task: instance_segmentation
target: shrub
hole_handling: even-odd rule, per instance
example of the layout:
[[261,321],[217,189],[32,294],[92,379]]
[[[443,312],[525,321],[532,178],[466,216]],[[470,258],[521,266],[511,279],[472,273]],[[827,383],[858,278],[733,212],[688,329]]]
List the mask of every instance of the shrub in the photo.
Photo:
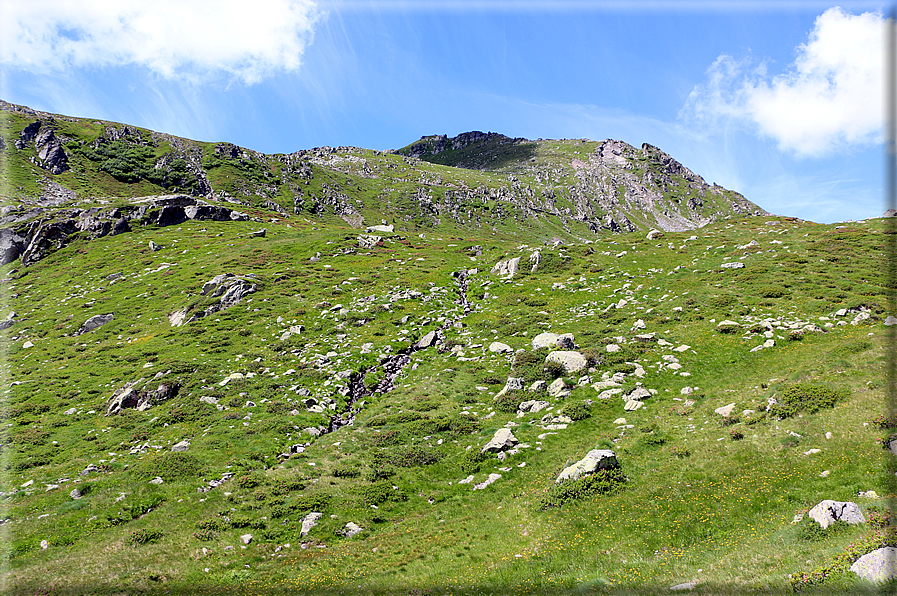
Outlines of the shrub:
[[303,489],[304,485],[301,481],[293,479],[279,479],[271,483],[270,490],[271,494],[276,495],[283,495]]
[[723,417],[720,422],[721,426],[731,426],[737,424],[741,422],[740,416],[736,415],[729,415]]
[[345,464],[341,464],[333,469],[332,474],[334,477],[347,478],[358,478],[361,474],[360,470],[356,466],[352,466]]
[[570,501],[598,494],[608,494],[618,490],[627,479],[623,473],[622,469],[618,468],[599,470],[593,474],[574,480],[569,480],[550,488],[540,500],[539,507],[543,510],[554,507],[559,507]]
[[566,404],[561,411],[561,414],[567,416],[574,421],[579,421],[591,417],[591,406],[584,402],[572,402]]
[[227,523],[221,518],[215,517],[217,518],[211,518],[197,522],[196,526],[198,530],[220,531],[226,529]]
[[183,480],[197,477],[203,473],[203,467],[200,461],[196,456],[183,452],[168,452],[142,462],[134,467],[138,478],[153,478],[157,476],[161,477],[166,481]]
[[675,446],[670,449],[670,452],[676,457],[682,459],[690,456],[691,454],[690,450],[686,447],[679,446]]
[[217,533],[209,529],[202,529],[198,531],[193,533],[193,537],[197,540],[202,541],[211,541],[217,539]]
[[766,298],[779,298],[784,296],[788,293],[784,288],[776,286],[766,286],[759,288],[758,293],[761,297]]
[[543,371],[547,379],[551,379],[552,380],[564,376],[566,369],[562,363],[554,361],[547,361],[543,367]]
[[406,468],[429,465],[437,462],[443,456],[442,452],[430,447],[421,445],[415,446],[402,447],[386,452],[376,453],[372,458],[372,467],[383,467],[390,465]]
[[513,413],[517,411],[519,405],[522,401],[517,392],[512,391],[500,396],[494,403],[496,411],[497,410],[504,413]]
[[815,413],[822,409],[832,408],[838,400],[846,397],[846,392],[833,389],[827,386],[805,383],[799,383],[788,386],[784,389],[778,403],[772,406],[770,412],[774,415],[784,418],[793,416],[800,412]]
[[489,455],[474,447],[464,453],[461,458],[459,464],[461,472],[468,474],[473,474],[479,471],[483,463],[489,460]]
[[163,537],[163,532],[159,530],[138,529],[130,533],[129,537],[129,541],[136,546],[158,542]]
[[742,431],[738,429],[730,429],[729,433],[730,435],[731,440],[736,441],[741,440],[745,437]]
[[253,473],[237,476],[234,480],[234,484],[239,488],[244,489],[250,489],[260,485],[263,482],[264,478],[261,474]]
[[314,511],[322,512],[327,509],[331,501],[330,495],[324,494],[315,494],[317,495],[301,496],[296,498],[293,503],[293,507],[295,512],[302,514]]

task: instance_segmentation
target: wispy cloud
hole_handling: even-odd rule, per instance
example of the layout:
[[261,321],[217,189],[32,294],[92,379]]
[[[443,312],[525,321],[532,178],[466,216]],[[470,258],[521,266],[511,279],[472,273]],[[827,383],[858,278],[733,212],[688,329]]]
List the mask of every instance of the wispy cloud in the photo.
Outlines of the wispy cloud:
[[315,25],[324,15],[313,0],[258,0],[248,3],[237,0],[132,0],[111,3],[107,0],[45,0],[38,2],[27,0],[4,0],[0,6],[0,62],[9,67],[44,73],[64,71],[74,67],[141,66],[166,78],[178,77],[198,80],[221,75],[252,85],[280,70],[293,71],[299,69],[303,52],[312,39]]
[[766,60],[757,64],[749,57],[738,60],[728,55],[720,55],[708,69],[705,81],[692,91],[680,115],[681,119],[712,128],[731,123],[747,123],[760,133],[775,140],[780,148],[800,156],[823,156],[845,146],[870,144],[880,141],[883,112],[883,47],[884,18],[878,13],[849,14],[838,8],[831,8],[818,17],[806,43],[797,47],[795,60],[784,73],[771,76]]

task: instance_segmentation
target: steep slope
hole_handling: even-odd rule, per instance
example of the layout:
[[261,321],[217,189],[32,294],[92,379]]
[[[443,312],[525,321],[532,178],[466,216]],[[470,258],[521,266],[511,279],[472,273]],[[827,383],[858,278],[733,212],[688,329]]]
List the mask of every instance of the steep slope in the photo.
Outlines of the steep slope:
[[12,245],[22,254],[41,231],[34,221],[68,230],[81,230],[84,216],[112,225],[123,216],[116,210],[132,204],[125,199],[182,194],[195,197],[198,205],[280,215],[339,217],[355,228],[390,220],[409,233],[436,229],[459,235],[473,229],[524,230],[528,237],[594,238],[596,234],[650,229],[681,230],[696,228],[729,217],[766,213],[737,193],[710,185],[664,153],[646,144],[640,151],[619,141],[527,141],[494,134],[469,133],[450,139],[442,137],[419,142],[397,152],[380,152],[348,147],[307,149],[286,155],[267,155],[227,143],[197,142],[131,126],[49,114],[1,102],[0,168],[5,174],[1,190],[4,251]]
[[[555,164],[569,182],[633,173],[626,165],[650,153],[652,179],[699,183],[699,179],[654,148],[635,149],[615,143],[536,142],[536,162],[515,162],[499,173],[430,164],[413,157],[351,149],[317,149],[292,156],[266,156],[229,146],[163,138],[131,127],[129,150],[181,155],[184,161],[219,159],[224,165],[185,170],[196,184],[144,171],[130,183],[103,150],[108,125],[27,112],[18,124],[8,118],[4,160],[21,181],[7,212],[6,247],[27,241],[23,251],[0,266],[0,412],[0,581],[9,594],[373,593],[378,594],[655,594],[692,585],[697,592],[788,594],[818,586],[827,593],[857,593],[869,587],[847,569],[859,556],[895,542],[886,509],[892,491],[897,422],[884,414],[888,290],[880,267],[888,228],[883,219],[828,226],[762,215],[731,218],[683,232],[591,233],[573,222],[493,197],[482,208],[456,202],[456,192],[493,192],[532,164]],[[823,500],[855,502],[866,521],[821,528],[808,513]],[[292,179],[308,207],[274,210]],[[52,151],[47,128],[66,155],[51,165]],[[253,198],[243,192],[266,185],[272,194]],[[80,179],[75,196],[59,188]],[[29,141],[20,134],[38,119]],[[107,188],[101,198],[84,189]]]

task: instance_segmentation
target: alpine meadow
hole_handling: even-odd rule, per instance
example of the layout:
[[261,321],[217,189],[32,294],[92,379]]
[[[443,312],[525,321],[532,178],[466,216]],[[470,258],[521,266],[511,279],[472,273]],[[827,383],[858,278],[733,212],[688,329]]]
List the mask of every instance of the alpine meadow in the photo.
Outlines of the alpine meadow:
[[887,502],[894,492],[897,420],[886,408],[889,324],[886,247],[895,220],[888,218],[825,224],[772,215],[741,194],[709,183],[658,147],[615,140],[531,140],[481,132],[427,136],[390,152],[338,146],[267,155],[232,144],[195,141],[124,124],[52,114],[0,101],[0,367],[0,539],[3,592],[13,595],[296,594],[871,594],[892,586],[895,535]]

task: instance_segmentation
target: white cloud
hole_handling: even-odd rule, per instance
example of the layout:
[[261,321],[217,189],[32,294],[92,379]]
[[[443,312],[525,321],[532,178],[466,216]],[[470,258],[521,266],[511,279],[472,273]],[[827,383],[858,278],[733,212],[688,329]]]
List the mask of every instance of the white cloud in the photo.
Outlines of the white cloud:
[[723,54],[708,68],[706,81],[692,91],[680,115],[683,119],[696,121],[710,127],[718,127],[724,121],[750,123],[763,135],[773,138],[781,149],[803,156],[822,156],[846,145],[858,145],[880,142],[883,113],[883,62],[885,21],[880,14],[868,13],[851,15],[836,7],[828,10],[818,17],[807,42],[796,49],[797,57],[784,74],[769,76],[766,60],[755,66],[749,57],[740,61]]
[[312,38],[315,24],[322,16],[313,0],[255,0],[249,3],[241,0],[151,0],[0,0],[0,64],[40,72],[67,70],[73,67],[141,66],[165,77],[201,78],[223,74],[252,85],[278,70],[294,71],[299,68],[302,55]]

